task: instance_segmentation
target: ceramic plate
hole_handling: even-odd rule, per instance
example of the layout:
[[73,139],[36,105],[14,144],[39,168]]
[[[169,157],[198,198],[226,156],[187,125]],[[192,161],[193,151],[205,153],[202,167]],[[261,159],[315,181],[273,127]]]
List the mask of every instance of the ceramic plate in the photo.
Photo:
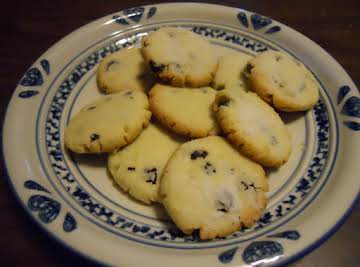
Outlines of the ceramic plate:
[[[11,185],[25,209],[43,229],[64,245],[82,255],[100,263],[124,266],[229,266],[288,263],[306,254],[325,240],[336,230],[350,210],[358,194],[360,180],[356,174],[360,173],[360,165],[357,161],[360,155],[360,103],[359,92],[350,78],[337,62],[321,48],[306,37],[286,26],[269,18],[244,10],[214,5],[190,3],[173,3],[132,8],[112,14],[87,25],[72,33],[53,46],[34,63],[21,79],[13,95],[7,111],[3,133],[3,151]],[[201,242],[196,234],[189,236],[182,234],[172,223],[160,205],[148,206],[138,203],[119,190],[106,172],[106,156],[78,156],[65,151],[63,143],[63,131],[69,120],[80,108],[100,95],[95,80],[97,65],[103,57],[118,50],[137,45],[143,36],[165,25],[182,26],[209,39],[218,48],[219,54],[235,50],[252,56],[267,50],[279,50],[288,53],[303,62],[316,77],[320,85],[320,100],[313,109],[305,113],[293,113],[282,116],[292,134],[293,151],[289,162],[277,170],[268,171],[270,185],[269,204],[261,219],[252,228],[236,232],[226,238]]]

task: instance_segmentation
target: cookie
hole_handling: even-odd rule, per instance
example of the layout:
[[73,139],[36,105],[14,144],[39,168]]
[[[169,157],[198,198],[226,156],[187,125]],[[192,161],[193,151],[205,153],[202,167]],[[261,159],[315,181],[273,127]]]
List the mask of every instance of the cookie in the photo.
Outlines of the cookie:
[[66,147],[74,152],[81,153],[95,153],[110,152],[132,142],[148,124],[151,114],[147,97],[143,92],[139,91],[130,90],[107,96],[102,98],[82,108],[70,121],[65,130],[64,137],[64,142]]
[[219,62],[218,68],[215,75],[214,79],[212,83],[212,87],[217,90],[238,88],[242,88],[247,91],[247,82],[243,75],[243,73],[246,68],[248,62],[252,57],[243,53],[237,52],[232,52],[220,57]]
[[100,63],[97,72],[97,83],[99,88],[103,93],[110,94],[125,90],[129,90],[130,89],[146,91],[152,87],[154,78],[151,76],[150,71],[142,56],[139,48],[131,48],[129,49],[123,49],[104,58]]
[[138,136],[134,142],[122,149],[114,152],[108,157],[108,168],[116,183],[126,192],[127,192],[136,199],[148,204],[159,200],[159,189],[160,181],[165,165],[170,157],[183,141],[162,128],[158,125],[150,123],[148,127]]
[[283,164],[288,160],[291,150],[291,144],[290,135],[284,123],[274,109],[270,106],[253,92],[247,92],[239,90],[224,90],[217,94],[213,107],[218,122],[228,139],[245,155],[264,166],[279,166]]
[[218,64],[218,60],[209,41],[197,34],[182,28],[164,27],[144,38],[142,52],[152,71],[162,80],[174,86],[202,87],[209,85],[213,78]]
[[302,111],[310,109],[315,105],[319,98],[319,86],[311,72],[301,63],[297,60],[282,52],[276,51],[268,51],[258,55],[253,59],[250,60],[246,69],[246,75],[248,78],[252,89],[263,99],[278,109],[284,111]]
[[197,88],[198,89],[173,87],[159,84],[156,84],[149,93],[150,108],[155,116],[164,126],[181,135],[195,138],[204,137],[210,135],[215,135],[219,133],[219,128],[213,115],[211,107],[217,91],[209,87]]
[[261,166],[243,156],[237,151],[222,137],[213,136],[198,139],[182,144],[169,160],[165,168],[160,187],[160,191],[162,202],[168,213],[177,226],[186,234],[190,234],[195,230],[199,230],[200,239],[211,239],[217,237],[224,237],[243,227],[250,227],[259,219],[267,203],[266,193],[268,189],[268,183],[264,171]]

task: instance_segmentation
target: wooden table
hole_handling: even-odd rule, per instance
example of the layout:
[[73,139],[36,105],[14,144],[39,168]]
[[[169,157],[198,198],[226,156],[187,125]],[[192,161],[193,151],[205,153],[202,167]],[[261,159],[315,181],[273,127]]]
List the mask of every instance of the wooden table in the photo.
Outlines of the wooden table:
[[[1,13],[0,88],[0,104],[1,119],[3,120],[8,102],[18,81],[29,66],[49,47],[61,38],[83,25],[97,18],[128,7],[153,3],[149,1],[112,0],[102,1],[89,0],[75,1],[25,1],[13,0],[2,3]],[[273,18],[303,33],[327,50],[345,69],[350,75],[356,84],[360,84],[360,0],[323,0],[319,1],[307,0],[293,2],[287,1],[273,1],[247,0],[239,1],[227,0],[225,1],[206,1],[214,3],[220,3],[255,11]],[[78,256],[71,253],[47,237],[29,219],[15,200],[5,179],[6,174],[2,159],[1,164],[1,174],[4,179],[0,179],[0,208],[2,212],[0,222],[1,233],[0,238],[0,266],[43,266],[92,265]],[[318,249],[292,265],[296,266],[360,266],[360,253],[358,245],[360,241],[360,205],[357,205],[349,218],[338,232]]]

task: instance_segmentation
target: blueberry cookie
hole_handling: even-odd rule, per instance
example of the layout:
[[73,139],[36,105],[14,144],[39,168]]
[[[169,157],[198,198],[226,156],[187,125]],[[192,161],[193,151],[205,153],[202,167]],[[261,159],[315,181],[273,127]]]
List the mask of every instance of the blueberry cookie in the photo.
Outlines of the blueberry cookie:
[[209,85],[213,78],[218,64],[218,60],[209,41],[197,34],[185,29],[181,28],[164,27],[144,38],[142,52],[152,71],[162,80],[174,86],[200,87]]
[[225,90],[220,92],[216,95],[216,99],[213,105],[217,120],[220,126],[229,140],[245,155],[264,166],[280,166],[288,160],[291,150],[291,142],[289,132],[281,119],[274,109],[254,93],[250,92],[229,90]]
[[218,68],[215,75],[212,85],[213,88],[219,90],[225,89],[242,88],[247,90],[247,82],[244,77],[243,73],[246,68],[248,62],[252,57],[243,53],[237,52],[232,52],[220,57],[219,62]]
[[132,142],[148,124],[151,114],[147,97],[143,92],[139,91],[130,90],[104,97],[82,108],[70,121],[65,130],[64,137],[65,146],[72,151],[79,153],[95,153],[110,152]]
[[165,168],[160,187],[162,202],[173,221],[185,234],[190,234],[195,230],[199,230],[201,239],[210,239],[218,237],[224,237],[244,227],[250,227],[259,219],[267,203],[266,193],[268,189],[268,183],[262,167],[243,156],[237,151],[222,137],[213,136],[194,140],[181,145],[177,151],[173,154]]
[[156,124],[150,123],[148,127],[144,130],[134,142],[122,149],[114,152],[108,157],[108,168],[116,183],[125,191],[135,198],[147,204],[159,200],[159,189],[160,181],[164,167],[170,157],[177,148],[181,144],[182,140],[166,131]]
[[297,60],[282,52],[276,51],[267,51],[256,56],[254,59],[250,60],[246,68],[246,75],[248,78],[252,89],[263,99],[278,109],[284,111],[302,111],[310,109],[315,105],[319,98],[319,86],[311,72],[301,63]]
[[156,84],[149,93],[150,109],[158,120],[165,126],[178,134],[194,138],[204,137],[210,135],[216,135],[219,131],[211,106],[215,98],[216,90],[209,87],[197,88],[198,89],[173,87],[159,84]]
[[146,91],[151,88],[154,79],[151,74],[149,69],[142,56],[139,48],[131,48],[129,49],[123,49],[104,58],[100,63],[97,72],[97,83],[100,90],[106,94],[110,94],[125,90],[129,90],[130,89]]

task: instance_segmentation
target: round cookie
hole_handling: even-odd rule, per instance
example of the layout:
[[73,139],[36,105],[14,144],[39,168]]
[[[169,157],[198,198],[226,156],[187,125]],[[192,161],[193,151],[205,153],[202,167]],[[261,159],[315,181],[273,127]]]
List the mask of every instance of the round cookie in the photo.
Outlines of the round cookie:
[[64,137],[65,146],[72,151],[79,153],[95,153],[110,152],[132,142],[148,124],[151,116],[149,109],[149,105],[147,97],[143,92],[130,90],[107,96],[102,98],[82,108],[70,121],[65,130]]
[[248,62],[252,57],[246,54],[238,52],[232,52],[220,57],[219,62],[218,68],[215,75],[214,79],[212,83],[212,87],[217,90],[238,88],[242,88],[247,90],[247,82],[243,75],[243,73],[246,68]]
[[268,183],[262,167],[243,156],[237,151],[222,137],[213,136],[198,139],[182,144],[169,160],[161,180],[160,191],[162,202],[173,221],[184,233],[191,234],[194,230],[199,229],[200,239],[211,239],[217,237],[224,237],[244,227],[250,227],[259,219],[268,202],[265,194],[268,190]]
[[108,168],[117,184],[126,192],[137,199],[148,204],[159,200],[159,190],[160,180],[165,166],[169,158],[182,142],[182,140],[166,131],[159,126],[155,124],[150,123],[148,127],[138,136],[134,142],[124,148],[109,155],[108,162]]
[[212,80],[218,64],[218,60],[209,41],[197,34],[182,28],[164,27],[144,38],[142,52],[144,57],[149,64],[152,71],[162,80],[169,83],[174,86],[179,86],[200,87],[209,85]]
[[280,110],[291,112],[292,111],[302,111],[307,110],[313,107],[319,99],[318,84],[310,71],[306,69],[304,65],[295,59],[282,52],[276,51],[268,51],[258,55],[248,63],[246,70],[246,76],[248,77],[251,87],[260,97]]
[[270,106],[253,92],[247,92],[239,90],[225,90],[218,93],[213,106],[216,117],[219,124],[230,141],[245,155],[264,166],[279,166],[283,164],[288,160],[291,150],[291,144],[290,135],[285,125],[278,114],[274,110],[271,106]]
[[154,82],[149,69],[141,54],[140,48],[130,48],[128,49],[123,49],[104,58],[100,63],[97,72],[97,83],[100,90],[106,94],[110,94],[125,90],[129,90],[130,89],[146,91],[151,88]]
[[178,134],[194,138],[204,137],[210,135],[215,135],[219,133],[219,128],[213,115],[213,112],[211,106],[215,98],[216,90],[209,87],[197,88],[198,89],[173,87],[159,84],[156,84],[149,93],[150,109],[159,121],[165,126]]

